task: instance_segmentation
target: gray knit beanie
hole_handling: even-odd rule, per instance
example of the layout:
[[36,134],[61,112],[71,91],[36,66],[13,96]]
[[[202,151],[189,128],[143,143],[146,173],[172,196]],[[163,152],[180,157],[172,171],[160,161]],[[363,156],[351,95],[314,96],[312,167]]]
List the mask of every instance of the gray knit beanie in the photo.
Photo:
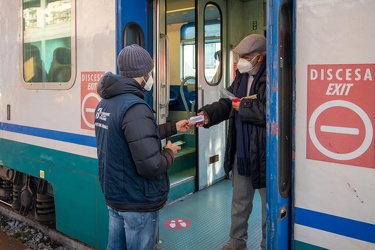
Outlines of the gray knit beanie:
[[147,51],[137,44],[135,44],[124,47],[119,54],[117,60],[119,69],[121,75],[131,78],[146,76],[150,72],[153,70],[154,64],[152,59]]

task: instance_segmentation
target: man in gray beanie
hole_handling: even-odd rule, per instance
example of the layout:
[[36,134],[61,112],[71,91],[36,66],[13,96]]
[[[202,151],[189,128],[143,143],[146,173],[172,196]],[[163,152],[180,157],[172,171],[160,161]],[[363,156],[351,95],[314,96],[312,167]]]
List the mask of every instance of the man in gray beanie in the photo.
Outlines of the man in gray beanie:
[[122,49],[118,56],[118,65],[121,75],[131,78],[142,76],[147,76],[152,70],[154,66],[153,61],[148,52],[137,44],[133,44]]
[[227,178],[232,171],[232,179],[233,193],[232,197],[230,239],[222,246],[221,250],[243,250],[247,249],[248,232],[248,222],[253,206],[253,199],[256,189],[258,189],[262,203],[262,235],[261,248],[266,250],[266,216],[265,212],[266,198],[266,40],[264,36],[256,34],[251,34],[243,39],[233,50],[239,57],[235,79],[227,90],[234,94],[235,98],[231,100],[228,98],[222,98],[217,102],[202,107],[199,111],[198,115],[204,115],[204,121],[196,125],[202,127],[208,128],[221,122],[229,119],[229,123],[224,164],[224,168]]
[[97,149],[99,179],[109,213],[109,228],[107,249],[145,249],[154,250],[156,242],[157,230],[159,218],[159,211],[167,201],[169,189],[169,180],[167,171],[172,164],[176,153],[181,148],[168,141],[163,150],[161,140],[178,132],[186,132],[189,128],[188,120],[184,120],[157,125],[153,110],[144,100],[144,90],[151,90],[153,82],[151,72],[154,66],[153,61],[148,52],[138,45],[134,44],[122,49],[118,56],[119,76],[107,71],[99,81],[97,91],[102,98],[95,110],[95,130]]

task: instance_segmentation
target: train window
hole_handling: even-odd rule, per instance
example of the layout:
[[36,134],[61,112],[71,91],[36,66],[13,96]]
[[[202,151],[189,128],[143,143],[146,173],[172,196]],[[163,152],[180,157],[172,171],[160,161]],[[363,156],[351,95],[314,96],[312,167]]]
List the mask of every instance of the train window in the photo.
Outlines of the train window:
[[185,78],[189,77],[195,77],[195,23],[188,23],[181,26],[181,80],[187,79]]
[[74,12],[71,7],[75,5],[73,0],[23,0],[22,8],[23,18],[23,45],[22,49],[23,53],[23,71],[24,87],[32,89],[69,89],[73,84],[73,72],[75,72],[72,53],[72,38],[74,23]]
[[[220,14],[217,7],[211,4],[206,6],[205,13],[206,18],[205,23],[205,75],[206,81],[210,84],[216,84],[219,82],[221,75],[220,65],[221,51],[221,45]],[[181,26],[180,34],[181,40],[180,47],[181,45],[181,80],[195,76],[195,23],[188,23]]]
[[144,47],[144,35],[142,29],[142,28],[139,24],[132,22],[125,26],[123,34],[124,34],[123,41],[123,47],[125,47],[132,44],[137,44],[141,46],[142,47]]
[[204,38],[205,48],[204,46],[205,54],[205,76],[206,80],[210,85],[214,85],[218,84],[221,78],[221,69],[220,65],[221,57],[221,29],[220,25],[221,15],[217,5],[210,4],[205,6],[205,34]]

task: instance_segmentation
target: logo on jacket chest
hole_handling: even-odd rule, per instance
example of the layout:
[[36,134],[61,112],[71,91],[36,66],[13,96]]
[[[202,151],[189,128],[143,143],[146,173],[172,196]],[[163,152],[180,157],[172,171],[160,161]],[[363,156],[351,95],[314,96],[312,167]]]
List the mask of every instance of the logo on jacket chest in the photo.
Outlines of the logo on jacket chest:
[[112,113],[104,112],[102,111],[102,107],[101,109],[100,107],[96,113],[96,119],[103,120],[101,121],[106,121],[107,119],[111,114]]

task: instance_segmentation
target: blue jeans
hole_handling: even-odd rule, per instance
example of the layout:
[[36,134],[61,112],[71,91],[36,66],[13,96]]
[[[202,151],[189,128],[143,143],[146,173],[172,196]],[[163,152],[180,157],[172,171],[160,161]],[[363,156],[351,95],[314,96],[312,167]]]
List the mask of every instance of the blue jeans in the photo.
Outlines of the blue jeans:
[[109,226],[108,241],[107,250],[154,250],[156,242],[157,231],[159,219],[159,211],[149,212],[120,212],[112,208],[108,207],[109,213]]

